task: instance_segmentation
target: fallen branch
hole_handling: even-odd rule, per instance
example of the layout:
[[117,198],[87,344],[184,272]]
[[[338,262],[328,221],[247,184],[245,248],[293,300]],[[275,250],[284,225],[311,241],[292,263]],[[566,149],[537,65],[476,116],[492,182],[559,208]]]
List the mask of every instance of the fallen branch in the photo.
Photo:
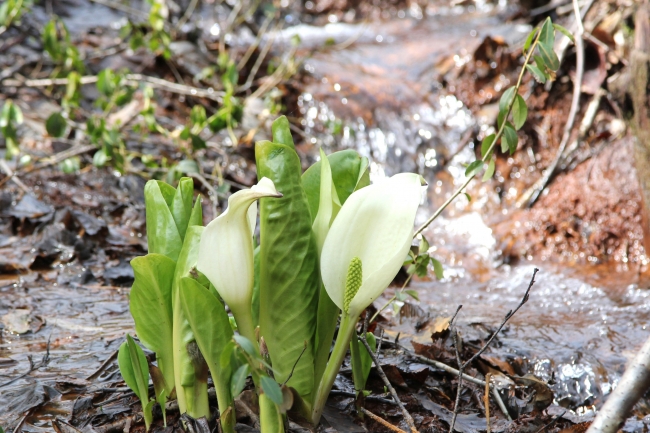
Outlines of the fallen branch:
[[626,370],[614,391],[611,394],[587,431],[587,433],[615,433],[623,423],[635,405],[648,389],[650,386],[650,338],[648,338],[637,355]]
[[397,433],[406,433],[405,431],[391,424],[387,421],[362,407],[361,406],[360,411],[363,413],[368,416],[375,421],[381,424],[391,430]]
[[360,340],[366,349],[374,364],[380,377],[391,394],[396,403],[402,412],[404,418],[412,433],[419,433],[412,417],[399,398],[399,396],[386,376],[375,354],[367,341],[367,333],[369,316],[366,315]]
[[0,187],[10,180],[12,181],[26,193],[30,192],[30,190],[17,176],[9,166],[4,159],[0,159],[0,169],[5,173],[6,177],[0,181]]

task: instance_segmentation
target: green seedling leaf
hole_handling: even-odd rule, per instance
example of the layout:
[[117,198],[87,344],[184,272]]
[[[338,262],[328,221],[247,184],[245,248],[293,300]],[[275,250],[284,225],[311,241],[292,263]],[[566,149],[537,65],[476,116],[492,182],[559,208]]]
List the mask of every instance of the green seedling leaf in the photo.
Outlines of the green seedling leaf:
[[282,391],[279,386],[277,382],[268,376],[262,375],[260,378],[260,383],[263,391],[266,396],[277,405],[280,406],[283,404],[283,396]]
[[56,138],[62,137],[65,132],[67,125],[65,118],[63,117],[61,113],[55,112],[48,117],[45,124],[47,133],[51,136]]
[[502,110],[498,113],[497,120],[497,127],[500,128],[504,121],[506,117],[507,113],[507,109],[503,110]]
[[72,157],[66,159],[59,164],[59,167],[62,172],[68,174],[73,174],[79,172],[81,162],[79,157]]
[[199,135],[195,134],[190,134],[192,150],[196,151],[198,150],[207,148],[206,142]]
[[491,158],[486,171],[482,179],[484,182],[490,179],[491,179],[494,174],[495,170],[495,157]]
[[[404,290],[404,294],[405,293],[412,297],[414,299],[418,301],[420,300],[417,291],[412,289],[408,289]],[[374,338],[374,335],[373,336]]]
[[519,130],[524,124],[527,118],[528,113],[528,109],[525,101],[521,95],[517,94],[515,98],[512,111],[514,124],[516,130]]
[[435,275],[436,275],[437,279],[441,280],[444,276],[443,267],[441,263],[436,259],[432,257],[431,262],[433,266]]
[[506,90],[503,94],[500,100],[499,105],[499,111],[502,112],[507,112],[509,106],[512,102],[515,95],[515,90],[516,90],[514,86],[507,88]]
[[575,39],[574,37],[569,30],[562,26],[554,23],[553,25],[554,29],[562,33],[574,43],[575,43]]
[[93,165],[97,167],[104,167],[111,158],[110,157],[107,151],[103,146],[102,148],[97,151],[93,156]]
[[538,45],[538,49],[541,57],[547,68],[553,71],[557,71],[560,67],[560,63],[558,58],[553,48],[553,44],[548,45],[540,42]]
[[495,134],[491,134],[484,138],[481,144],[481,154],[483,158],[485,158],[496,137],[496,135]]
[[234,335],[233,337],[238,346],[252,358],[255,359],[259,359],[260,356],[258,351],[250,340],[243,336],[239,335]]
[[505,153],[508,149],[510,152],[511,155],[516,151],[518,140],[517,133],[513,127],[508,124],[505,127],[502,139],[502,151]]
[[150,253],[162,254],[176,261],[182,247],[183,239],[180,234],[170,208],[175,190],[169,185],[159,181],[153,180],[149,180],[145,186],[144,192],[145,200],[148,249]]
[[483,167],[483,161],[479,160],[477,160],[468,165],[466,169],[465,176],[467,177],[471,177],[477,174]]
[[157,362],[165,381],[168,395],[174,387],[174,374],[172,342],[173,338],[172,297],[172,286],[176,263],[166,256],[159,254],[149,254],[142,257],[135,258],[131,262],[135,278],[130,294],[130,310],[135,322],[135,329],[143,345],[156,354]]
[[528,51],[536,35],[539,30],[538,28],[534,28],[529,34],[526,39],[523,46],[522,50],[525,54]]
[[206,109],[201,105],[196,105],[192,107],[190,115],[190,120],[193,126],[197,126],[198,128],[202,129],[207,120]]
[[552,47],[555,41],[554,27],[549,16],[544,22],[541,29],[541,35],[540,33],[539,43],[547,46]]
[[160,406],[162,413],[163,420],[165,428],[167,426],[166,419],[166,403],[169,396],[168,388],[170,388],[167,384],[161,370],[156,366],[150,363],[149,366],[149,371],[153,382],[156,399]]
[[237,396],[241,393],[244,388],[246,384],[246,380],[250,372],[250,366],[247,364],[243,364],[236,370],[232,376],[231,387],[231,396]]
[[472,199],[470,194],[466,193],[464,193],[465,197],[467,198],[468,202],[471,202]]
[[152,411],[152,403],[149,398],[148,391],[149,374],[147,361],[143,351],[133,340],[127,333],[126,340],[120,347],[118,354],[118,364],[122,375],[127,385],[131,388],[141,401],[143,409],[143,416],[145,421],[147,432],[149,429],[153,418]]
[[[280,198],[260,198],[260,303],[261,307],[259,317],[260,333],[264,338],[268,347],[276,379],[282,383],[286,382],[295,366],[295,370],[287,385],[296,389],[300,395],[306,397],[311,394],[314,382],[314,343],[319,292],[318,253],[312,234],[312,220],[306,195],[302,187],[300,159],[294,148],[283,144],[264,141],[256,143],[255,151],[259,178],[266,177],[273,181],[277,190],[284,195]],[[279,129],[286,120],[274,127],[274,136],[286,137],[288,130],[280,135]],[[309,346],[304,350],[305,340]]]
[[547,78],[546,77],[545,73],[540,70],[537,66],[528,64],[527,63],[526,67],[531,74],[532,74],[536,81],[537,81],[542,84],[546,83]]

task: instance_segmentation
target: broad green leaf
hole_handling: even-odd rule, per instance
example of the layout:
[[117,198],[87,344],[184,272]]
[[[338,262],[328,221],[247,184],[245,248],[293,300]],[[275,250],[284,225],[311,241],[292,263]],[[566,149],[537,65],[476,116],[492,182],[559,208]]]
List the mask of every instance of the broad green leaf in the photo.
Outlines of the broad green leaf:
[[135,322],[135,328],[140,341],[150,350],[156,353],[158,365],[165,379],[169,394],[174,386],[172,342],[172,285],[175,267],[175,262],[164,255],[158,254],[149,254],[142,257],[135,258],[131,262],[135,278],[130,294],[130,310]]
[[191,215],[193,210],[192,206],[194,189],[192,178],[181,178],[175,193],[172,204],[170,207],[177,229],[181,239],[185,239],[185,233],[188,227]]
[[546,71],[547,67],[543,59],[540,55],[534,55],[533,58],[535,62],[535,64],[540,71]]
[[[368,163],[366,158],[360,157],[356,151],[349,149],[337,152],[327,156],[331,167],[332,177],[340,203],[343,205],[349,196],[357,189],[367,186],[369,182],[367,175],[367,169]],[[319,206],[320,192],[321,161],[318,161],[306,170],[302,177],[302,181],[309,205],[312,221],[316,218]]]
[[258,351],[255,346],[250,340],[245,337],[241,335],[234,335],[233,338],[239,347],[251,357],[254,359],[258,359],[260,356]]
[[512,112],[513,116],[513,120],[516,130],[518,130],[522,127],[525,122],[527,118],[528,113],[528,109],[525,101],[521,95],[517,94],[514,101]]
[[147,236],[149,253],[157,253],[165,255],[173,260],[177,260],[182,247],[183,239],[177,228],[174,218],[170,209],[169,194],[163,194],[163,191],[171,189],[173,192],[173,188],[161,182],[150,180],[145,186],[144,194],[145,198]]
[[[404,290],[404,292],[410,296],[414,299],[418,301],[420,300],[419,297],[418,293],[416,290],[410,289]],[[374,335],[373,336],[374,338]]]
[[[285,382],[297,361],[294,373],[287,385],[295,388],[301,396],[308,396],[312,392],[314,376],[313,350],[319,291],[318,254],[312,234],[312,222],[306,195],[302,188],[300,159],[294,149],[285,145],[263,141],[256,144],[256,159],[259,179],[266,177],[273,181],[278,191],[284,195],[280,198],[261,198],[260,203],[260,312],[259,320],[261,333],[268,347],[276,379],[280,382]],[[305,341],[308,347],[302,356]]]
[[222,303],[207,289],[196,280],[185,277],[180,279],[180,298],[184,314],[189,323],[196,342],[209,367],[217,393],[217,397],[220,413],[226,413],[227,409],[234,410],[233,398],[241,392],[242,387],[236,392],[232,391],[231,385],[232,371],[234,366],[230,363],[222,365],[220,361],[221,355],[233,339],[233,332],[229,322],[229,318]]
[[332,173],[329,161],[321,147],[320,152],[321,157],[320,196],[318,211],[313,221],[312,227],[319,255],[330,227],[331,223],[341,206],[336,190],[333,183]]
[[569,30],[562,26],[554,23],[553,25],[554,29],[560,32],[570,39],[571,41],[575,43],[575,39],[574,37]]
[[541,29],[541,35],[540,33],[539,43],[547,46],[552,47],[555,41],[555,37],[554,28],[549,16],[544,22]]
[[207,396],[207,365],[193,348],[196,339],[189,322],[183,310],[181,299],[181,281],[183,277],[187,277],[195,267],[197,262],[200,238],[205,227],[199,226],[190,226],[186,232],[185,239],[176,264],[172,289],[173,343],[174,365],[176,389],[180,412],[186,411],[191,417],[198,418],[203,416],[210,417]]
[[141,401],[143,409],[143,414],[147,430],[149,430],[153,418],[152,411],[152,405],[149,398],[148,391],[149,374],[147,361],[143,351],[133,340],[127,333],[126,340],[120,347],[118,354],[118,364],[122,375],[127,385],[131,388]]
[[284,425],[284,421],[277,404],[265,393],[261,393],[259,396],[260,416],[260,423],[265,433],[285,433]]
[[560,67],[560,63],[558,58],[553,48],[552,44],[548,45],[540,42],[538,45],[538,49],[541,57],[544,63],[549,69],[553,71],[557,71]]
[[66,129],[67,124],[65,119],[60,112],[56,112],[51,114],[46,121],[46,129],[48,134],[53,137],[62,137]]
[[543,84],[545,83],[547,79],[545,73],[540,70],[537,66],[533,65],[527,64],[526,67],[529,71],[534,76],[535,80]]
[[484,164],[482,160],[477,160],[468,165],[466,169],[465,174],[466,177],[471,177],[475,175],[483,168],[483,164]]
[[273,379],[268,376],[264,375],[260,377],[260,383],[263,391],[266,396],[277,405],[282,405],[283,401],[283,397],[282,392],[277,382]]
[[272,125],[272,135],[274,143],[282,144],[291,148],[295,148],[294,142],[291,134],[289,121],[285,116],[281,116],[274,121]]
[[512,154],[516,151],[518,140],[517,133],[513,127],[509,125],[506,125],[504,131],[502,139],[502,150],[505,152],[503,149],[505,146],[505,149],[510,151],[510,154]]
[[495,169],[495,157],[491,158],[486,171],[483,176],[482,181],[486,181],[490,179],[494,175]]
[[495,134],[491,134],[486,137],[483,140],[481,144],[481,152],[482,158],[486,156],[496,137],[496,135]]
[[507,88],[504,92],[499,102],[499,110],[500,112],[507,111],[507,110],[513,99],[515,95],[515,88],[514,86]]

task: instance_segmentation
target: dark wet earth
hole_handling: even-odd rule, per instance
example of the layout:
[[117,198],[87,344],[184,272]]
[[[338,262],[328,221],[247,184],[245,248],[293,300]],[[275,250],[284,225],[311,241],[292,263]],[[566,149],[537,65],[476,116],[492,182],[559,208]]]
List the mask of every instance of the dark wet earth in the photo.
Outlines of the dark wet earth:
[[[633,178],[629,192],[610,206],[633,214],[617,238],[608,240],[611,251],[587,254],[597,265],[579,253],[588,247],[578,242],[574,249],[560,249],[565,240],[543,244],[518,232],[514,222],[535,221],[541,211],[515,209],[514,201],[537,177],[554,152],[531,139],[499,168],[496,182],[470,185],[471,203],[462,197],[425,232],[435,257],[443,263],[446,277],[440,281],[422,279],[410,283],[421,299],[397,304],[400,316],[388,309],[381,325],[387,336],[420,353],[450,344],[438,327],[462,305],[457,324],[469,349],[484,341],[522,297],[536,266],[541,268],[529,300],[503,330],[473,373],[494,373],[510,406],[524,415],[532,413],[512,378],[532,373],[554,392],[548,415],[560,415],[573,422],[588,421],[616,384],[626,364],[649,334],[650,303],[647,278],[642,277],[647,261],[642,245],[638,186],[624,150],[620,169]],[[127,261],[145,252],[142,178],[93,168],[78,175],[66,175],[49,168],[21,177],[32,191],[28,193],[7,181],[0,193],[0,425],[31,431],[52,431],[52,421],[88,412],[88,405],[106,406],[84,425],[108,423],[132,412],[128,403],[112,400],[110,389],[123,385],[113,360],[126,332],[134,331],[127,303],[132,274]],[[407,10],[382,23],[303,25],[285,30],[275,43],[280,50],[293,33],[302,35],[304,68],[293,108],[304,132],[299,148],[308,160],[320,144],[329,151],[352,147],[371,159],[371,172],[374,179],[401,171],[418,171],[430,181],[429,196],[420,213],[418,223],[423,222],[463,179],[463,164],[474,158],[474,146],[495,120],[494,104],[503,89],[511,84],[516,70],[501,52],[504,46],[519,44],[531,27],[521,21],[507,22],[514,10],[490,5],[475,9],[439,8],[432,12]],[[440,372],[397,356],[388,344],[384,360],[395,369],[390,379],[425,383],[429,398],[444,396],[448,380],[441,379]],[[479,90],[468,87],[466,65],[487,56],[478,73],[485,85]],[[643,431],[650,423],[642,406],[623,431]],[[561,208],[562,190],[549,193],[555,202],[542,198],[544,209]],[[615,175],[600,180],[618,192]],[[374,305],[379,308],[394,292],[392,288]],[[547,256],[554,251],[564,258],[560,264]],[[337,399],[339,407],[351,407],[351,399]],[[526,83],[533,98],[542,90]],[[335,45],[311,52],[330,39]],[[201,25],[208,30],[213,23],[206,18]],[[441,360],[454,364],[441,349]],[[205,201],[206,214],[211,215],[211,202]],[[549,109],[541,115],[561,115]],[[80,32],[90,24],[78,22]],[[514,174],[530,173],[526,180]],[[607,228],[609,219],[597,223]],[[610,112],[602,122],[612,121]]]

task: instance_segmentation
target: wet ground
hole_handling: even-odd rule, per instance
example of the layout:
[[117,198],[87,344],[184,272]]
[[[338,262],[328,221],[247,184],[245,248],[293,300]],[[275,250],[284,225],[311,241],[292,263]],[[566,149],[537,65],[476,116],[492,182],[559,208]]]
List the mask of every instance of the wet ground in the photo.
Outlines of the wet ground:
[[[511,378],[532,373],[555,392],[546,417],[562,414],[570,422],[587,421],[616,384],[626,363],[649,334],[650,304],[641,218],[640,191],[633,166],[631,131],[621,129],[613,102],[602,105],[587,144],[580,147],[576,164],[556,178],[532,209],[517,208],[516,201],[552,160],[562,132],[557,120],[565,118],[571,89],[571,66],[566,66],[550,93],[528,80],[523,87],[534,113],[520,136],[520,148],[516,154],[499,162],[494,182],[470,184],[471,203],[463,195],[425,233],[446,273],[442,281],[422,279],[411,282],[421,301],[409,300],[399,316],[385,312],[385,335],[420,353],[435,352],[451,364],[449,338],[441,335],[439,324],[463,304],[458,323],[468,351],[480,344],[521,300],[536,265],[540,270],[529,301],[511,321],[472,373],[491,372],[503,379],[508,405],[531,419],[540,414],[528,407],[531,400],[513,387]],[[520,53],[516,49],[531,27],[515,5],[472,4],[451,7],[435,1],[428,7],[397,7],[386,17],[350,21],[334,6],[326,24],[294,26],[272,36],[277,51],[285,48],[292,35],[299,34],[303,43],[298,51],[304,67],[290,85],[293,92],[285,96],[287,107],[300,132],[300,149],[307,162],[321,144],[329,151],[352,147],[370,158],[373,179],[405,170],[423,173],[431,186],[417,223],[423,222],[463,179],[464,164],[474,159],[474,145],[491,130],[500,93],[513,82]],[[127,297],[132,275],[128,261],[146,250],[141,177],[90,168],[77,175],[63,175],[53,167],[20,176],[31,192],[25,192],[12,182],[3,183],[0,197],[0,425],[30,431],[51,431],[53,419],[80,420],[75,414],[88,414],[93,403],[103,411],[75,424],[81,428],[113,422],[131,413],[133,400],[113,400],[113,389],[122,385],[113,357],[126,332],[133,332]],[[389,377],[404,382],[402,393],[420,381],[418,417],[433,431],[444,428],[444,416],[432,409],[437,403],[448,407],[452,378],[441,376],[440,371],[404,359],[388,345],[383,361],[396,367]],[[249,184],[254,176],[246,151],[218,150],[216,156],[230,182]],[[640,406],[624,431],[643,431],[644,406]],[[68,23],[76,32],[86,31],[92,24],[71,14]],[[207,33],[214,29],[214,18],[204,16],[198,25]],[[338,397],[336,405],[350,410],[353,400]],[[39,120],[39,111],[30,100],[31,112],[24,115]],[[83,3],[94,15],[105,6]],[[391,409],[384,414],[398,423],[399,414]],[[467,402],[465,414],[469,417],[477,410]],[[212,215],[212,203],[205,201],[205,214]],[[585,92],[582,112],[591,95]],[[484,429],[484,420],[471,431]],[[49,349],[49,360],[39,365]],[[474,389],[463,398],[471,401]]]

